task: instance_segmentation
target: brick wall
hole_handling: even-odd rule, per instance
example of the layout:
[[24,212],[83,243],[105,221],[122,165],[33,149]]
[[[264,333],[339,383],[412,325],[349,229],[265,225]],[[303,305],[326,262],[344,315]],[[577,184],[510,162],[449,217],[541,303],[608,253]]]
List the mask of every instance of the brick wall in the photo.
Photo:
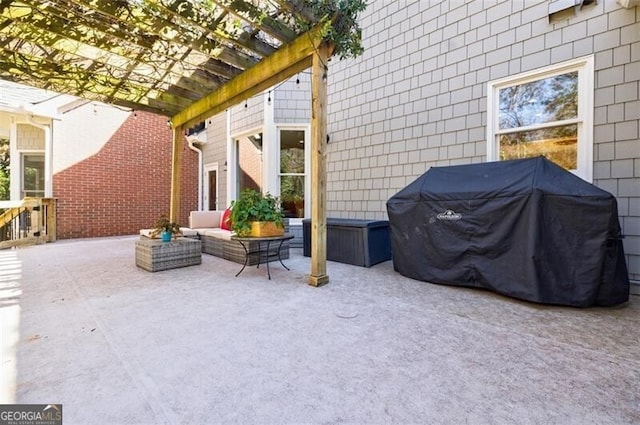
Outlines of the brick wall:
[[239,185],[239,189],[251,188],[259,192],[262,190],[262,168],[263,164],[262,157],[262,152],[251,142],[246,137],[241,137],[238,141],[238,157],[239,168],[238,173]]
[[[160,214],[169,214],[170,199],[172,131],[167,125],[167,117],[137,111],[137,117],[131,115],[98,153],[54,175],[53,180],[53,190],[57,203],[57,230],[59,239],[136,234],[142,228],[150,228]],[[181,200],[179,224],[187,226],[189,211],[197,209],[198,155],[189,149],[185,139],[182,155]]]

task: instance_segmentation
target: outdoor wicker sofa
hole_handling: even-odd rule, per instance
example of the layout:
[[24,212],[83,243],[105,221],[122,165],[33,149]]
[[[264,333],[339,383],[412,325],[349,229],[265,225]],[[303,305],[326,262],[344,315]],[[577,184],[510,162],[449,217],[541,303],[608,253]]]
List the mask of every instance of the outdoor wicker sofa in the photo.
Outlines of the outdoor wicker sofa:
[[[222,228],[222,222],[225,211],[214,210],[210,211],[191,211],[189,217],[189,227],[180,227],[184,238],[200,239],[201,245],[201,252],[241,264],[245,264],[245,251],[240,242],[231,239],[233,231]],[[261,255],[260,262],[273,261],[278,258],[283,259],[289,259],[289,241],[285,241],[279,246],[281,255],[277,255],[278,244],[269,247],[269,251]],[[260,251],[257,242],[245,242],[247,251],[252,252]],[[151,238],[152,229],[140,229],[141,240]],[[258,256],[250,255],[246,265],[258,265]],[[286,218],[284,222],[285,232],[289,232],[289,222]]]
[[[191,211],[189,217],[189,230],[196,232],[199,236],[202,244],[202,252],[211,255],[241,264],[245,264],[245,251],[239,242],[231,239],[232,231],[222,228],[222,222],[224,211],[216,210],[211,211]],[[268,258],[272,260],[277,257],[277,251],[278,247],[274,244],[260,261],[263,262]],[[287,241],[280,246],[280,258],[285,259],[289,258],[289,242]],[[254,265],[258,264],[258,258],[255,256],[250,256],[246,265]],[[247,250],[251,252],[257,250],[257,246],[253,246],[254,241],[247,244]],[[285,232],[289,230],[289,224],[287,219],[285,219]]]

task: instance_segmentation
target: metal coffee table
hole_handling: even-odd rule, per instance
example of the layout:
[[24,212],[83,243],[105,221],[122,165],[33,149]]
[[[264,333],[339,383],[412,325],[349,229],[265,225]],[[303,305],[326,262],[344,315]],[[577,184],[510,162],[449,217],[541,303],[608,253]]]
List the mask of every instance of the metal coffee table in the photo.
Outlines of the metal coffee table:
[[[257,256],[258,260],[257,269],[263,261],[266,263],[266,267],[269,280],[271,279],[269,265],[270,260],[277,258],[281,265],[287,270],[289,270],[282,261],[281,254],[281,247],[285,241],[293,239],[294,235],[291,233],[285,233],[285,235],[268,237],[244,237],[232,236],[231,239],[239,242],[245,251],[245,260],[241,269],[236,275],[237,278],[244,270],[248,262],[249,258]],[[253,249],[248,249],[249,242],[252,242]],[[272,244],[277,246],[276,251],[272,250]]]

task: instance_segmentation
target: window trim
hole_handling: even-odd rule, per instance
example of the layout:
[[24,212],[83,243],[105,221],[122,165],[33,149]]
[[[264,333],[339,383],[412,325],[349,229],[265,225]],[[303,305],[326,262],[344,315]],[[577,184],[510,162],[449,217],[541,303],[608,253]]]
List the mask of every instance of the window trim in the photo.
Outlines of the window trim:
[[46,177],[45,173],[46,163],[46,156],[44,151],[38,150],[19,150],[20,158],[20,193],[21,199],[27,197],[26,192],[36,192],[36,190],[27,190],[25,186],[26,186],[25,172],[27,167],[25,165],[25,161],[28,156],[33,157],[41,157],[43,165],[43,176],[44,182],[42,190],[37,190],[37,192],[42,192],[42,196],[32,196],[35,197],[45,197],[46,191],[45,187],[46,185]]
[[[281,177],[289,175],[294,176],[298,175],[304,177],[304,191],[305,195],[304,197],[305,213],[303,218],[293,218],[289,219],[290,224],[302,223],[302,219],[310,217],[311,199],[311,188],[310,177],[311,161],[310,138],[310,126],[307,124],[291,124],[282,123],[276,124],[277,140],[277,158],[276,162],[277,166],[277,177],[278,197],[281,193]],[[281,141],[281,131],[304,131],[304,147],[305,169],[304,173],[281,173],[280,163]]]
[[[594,125],[593,121],[594,109],[594,57],[592,55],[540,68],[515,75],[487,82],[487,104],[486,149],[488,162],[499,160],[499,148],[496,135],[506,132],[499,129],[498,112],[499,90],[505,87],[531,82],[552,76],[574,71],[578,71],[578,116],[574,119],[561,121],[562,124],[577,124],[578,128],[577,159],[577,169],[571,171],[588,182],[592,182],[593,174],[593,142]],[[535,125],[536,130],[545,125]],[[555,121],[552,126],[556,126],[559,121]],[[519,131],[528,128],[523,126]]]

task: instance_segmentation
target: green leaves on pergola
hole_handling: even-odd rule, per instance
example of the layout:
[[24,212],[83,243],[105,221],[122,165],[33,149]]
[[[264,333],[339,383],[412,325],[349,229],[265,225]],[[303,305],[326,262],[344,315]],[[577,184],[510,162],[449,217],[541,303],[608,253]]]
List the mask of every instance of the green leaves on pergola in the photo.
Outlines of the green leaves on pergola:
[[[306,34],[334,44],[342,57],[359,53],[360,30],[355,21],[355,15],[365,7],[363,0],[316,0],[312,1],[250,0],[0,0],[0,78],[32,86],[125,107],[173,116],[224,85]],[[182,124],[191,123],[197,114],[190,114]]]

